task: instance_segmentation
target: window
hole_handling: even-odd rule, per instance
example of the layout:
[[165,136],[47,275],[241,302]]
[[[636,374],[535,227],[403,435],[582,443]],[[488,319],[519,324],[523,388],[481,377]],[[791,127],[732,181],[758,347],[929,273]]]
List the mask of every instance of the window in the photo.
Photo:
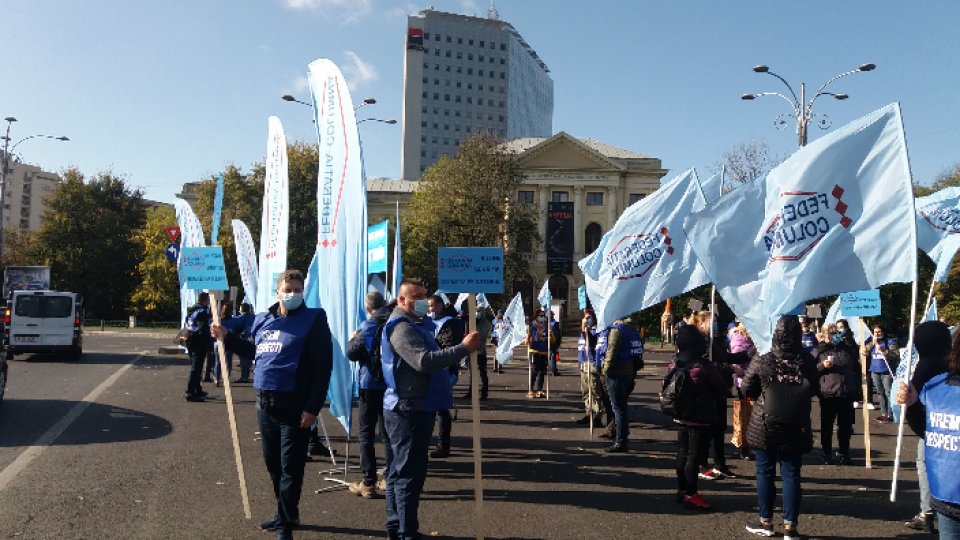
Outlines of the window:
[[427,77],[423,77],[422,81],[424,85],[425,84],[429,84],[429,78]]
[[505,60],[504,58],[500,58],[500,63],[501,65],[505,65]]
[[463,39],[461,38],[457,38],[457,42],[458,44],[462,44],[463,43]]
[[440,49],[434,49],[434,52],[435,56],[439,56],[440,54]]
[[444,97],[444,101],[450,102],[450,94],[445,94]]
[[483,41],[479,41],[479,47],[483,48],[485,46],[485,42]]
[[552,202],[569,202],[569,193],[565,191],[552,191]]
[[644,194],[630,193],[628,201],[629,201],[629,205],[632,205],[641,200],[646,196]]
[[422,93],[422,97],[423,99],[427,99],[428,97],[428,93],[427,91],[423,91]]
[[500,79],[505,79],[505,72],[500,72]]
[[425,121],[421,121],[421,126],[422,128],[426,128],[427,126],[427,122]]
[[505,43],[501,43],[500,46],[500,50],[502,51],[506,51],[506,45]]
[[471,39],[468,42],[469,47],[474,45],[474,41],[475,40]]
[[443,130],[444,129],[445,131],[449,131],[449,124],[444,124]]
[[455,96],[455,101],[456,103],[460,103],[461,101],[461,97],[459,94]]
[[474,60],[473,59],[473,54],[469,54],[468,52],[467,59],[470,61]]
[[483,84],[478,84],[478,89],[479,91],[483,91],[484,89]]
[[479,105],[483,105],[484,103],[484,102],[483,98],[478,98],[477,100],[477,104]]
[[598,247],[602,238],[602,230],[600,225],[592,221],[585,229],[584,234],[584,244],[585,254],[593,253]]
[[587,192],[586,201],[586,206],[603,206],[603,192]]
[[452,54],[452,51],[448,50],[445,52],[445,56],[448,58],[451,58]]
[[483,76],[484,72],[482,69],[479,69],[478,72],[478,76]]
[[440,41],[441,38],[439,34],[435,34],[434,36],[434,40],[436,41]]
[[472,68],[468,68],[467,70],[467,74],[469,75],[473,75],[473,70]]
[[484,62],[484,57],[483,55],[480,55],[478,56],[479,62]]
[[534,191],[528,190],[518,190],[517,203],[534,204]]
[[452,38],[451,36],[447,36],[446,38],[446,42],[448,43],[452,43]]
[[458,59],[462,59],[462,52],[458,51],[456,54],[456,58]]
[[424,33],[424,38],[425,40],[429,40],[430,38],[430,34],[431,33],[428,32]]

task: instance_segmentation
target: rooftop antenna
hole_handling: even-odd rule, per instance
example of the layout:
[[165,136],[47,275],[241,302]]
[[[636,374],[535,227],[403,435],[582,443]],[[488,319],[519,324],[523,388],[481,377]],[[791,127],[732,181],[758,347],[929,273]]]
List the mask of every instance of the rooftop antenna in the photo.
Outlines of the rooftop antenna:
[[500,20],[499,14],[494,4],[494,0],[490,0],[490,6],[488,10],[488,18],[492,20]]

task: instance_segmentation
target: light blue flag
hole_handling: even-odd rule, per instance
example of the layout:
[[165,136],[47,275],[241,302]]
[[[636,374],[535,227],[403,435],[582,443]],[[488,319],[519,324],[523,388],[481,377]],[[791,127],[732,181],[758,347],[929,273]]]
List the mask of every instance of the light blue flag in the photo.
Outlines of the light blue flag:
[[399,286],[403,279],[402,256],[401,243],[399,202],[397,202],[395,229],[394,256],[393,261],[393,274],[392,295],[395,299],[399,291]]
[[213,215],[212,216],[211,246],[217,245],[218,240],[219,225],[221,218],[224,191],[223,182],[223,174],[221,173],[218,177],[215,190]]
[[317,194],[318,235],[315,256],[310,268],[312,302],[317,302],[326,312],[333,343],[333,367],[328,394],[331,414],[339,420],[346,432],[350,432],[354,382],[353,371],[345,353],[351,335],[365,319],[363,304],[366,288],[367,266],[367,216],[366,183],[363,171],[359,138],[352,101],[340,69],[330,60],[318,59],[308,66],[315,125],[318,131],[319,168]]
[[373,274],[368,283],[367,288],[367,292],[380,292],[386,299],[386,288],[384,283],[378,274]]
[[587,297],[586,286],[585,284],[578,287],[577,292],[578,290],[578,306],[580,310],[584,310],[587,306],[588,302],[587,301]]
[[517,293],[505,311],[504,316],[497,324],[498,343],[496,353],[497,362],[503,365],[508,364],[513,357],[513,349],[523,343],[526,339],[526,327],[521,294]]
[[388,237],[389,221],[385,220],[368,227],[367,268],[368,273],[378,273],[387,271]]
[[450,305],[450,301],[448,296],[443,291],[438,289],[434,294],[435,295],[439,296],[442,300],[445,306]]
[[[192,208],[187,202],[177,198],[174,203],[177,222],[181,232],[180,238],[181,256],[184,247],[201,247],[206,246],[201,224]],[[180,323],[182,324],[186,317],[186,312],[189,307],[196,303],[198,291],[187,288],[180,262],[178,257],[178,273],[180,289],[181,311]]]
[[925,321],[939,321],[938,313],[937,302],[936,298],[933,298],[928,309],[925,317]]
[[917,244],[936,264],[935,281],[945,283],[954,257],[960,246],[960,187],[948,187],[925,197],[917,198],[915,202],[917,217]]
[[[484,293],[479,293],[476,298],[477,302],[477,307],[478,311],[489,307],[490,305]],[[469,293],[459,293],[457,298],[454,302],[454,306],[457,311],[461,310],[463,303],[468,299]]]
[[809,299],[847,291],[875,288],[887,282],[914,280],[916,269],[915,224],[911,183],[898,105],[893,104],[854,122],[800,149],[765,177],[747,183],[684,221],[684,228],[699,259],[726,302],[746,325],[761,352],[767,352],[774,320]]
[[485,309],[490,307],[490,304],[487,298],[485,293],[479,293],[477,296],[477,305],[478,309]]
[[469,295],[468,293],[459,293],[454,303],[454,307],[457,311],[461,310],[462,305],[467,299]]
[[258,280],[258,269],[257,256],[251,235],[248,228],[243,221],[234,219],[231,222],[233,233],[238,265],[240,271],[241,281],[245,295],[251,298],[256,298],[257,294]]
[[705,180],[698,180],[698,184],[705,201],[707,204],[711,204],[722,196],[724,184],[724,171],[721,166],[721,171],[716,173]]
[[683,220],[690,212],[704,208],[705,203],[698,184],[694,170],[690,169],[672,179],[655,192],[627,209],[602,239],[597,250],[578,263],[585,277],[587,292],[596,314],[598,328],[604,328],[620,318],[683,293],[708,282],[707,274],[698,262],[682,228]]
[[549,278],[546,279],[538,295],[538,300],[540,304],[544,309],[549,310],[551,306],[552,298],[551,292],[548,285],[549,281]]

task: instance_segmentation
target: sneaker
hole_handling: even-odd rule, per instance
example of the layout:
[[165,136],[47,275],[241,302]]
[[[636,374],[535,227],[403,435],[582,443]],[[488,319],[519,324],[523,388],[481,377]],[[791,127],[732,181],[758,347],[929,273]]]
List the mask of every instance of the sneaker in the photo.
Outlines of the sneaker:
[[683,499],[683,503],[686,507],[703,511],[710,510],[710,505],[701,497],[699,493],[695,493],[693,496],[684,495]]
[[203,402],[205,401],[205,397],[203,395],[197,394],[186,394],[185,397],[186,401],[193,402]]
[[801,538],[799,533],[795,527],[787,528],[785,526],[784,531],[784,537],[783,535],[784,540],[797,540]]
[[377,494],[375,485],[368,485],[362,480],[349,484],[348,489],[353,494],[369,499],[375,498]]
[[853,408],[856,409],[860,408],[861,404],[859,401],[854,401],[853,404]]
[[725,466],[725,467],[714,468],[713,471],[719,473],[720,476],[724,478],[736,478],[738,477],[730,468]]
[[604,453],[624,453],[628,452],[628,445],[625,443],[614,443],[614,444],[604,449]]
[[698,475],[699,478],[705,480],[716,480],[722,478],[722,475],[720,471],[716,469],[710,469],[700,472]]
[[934,513],[928,513],[920,512],[910,520],[904,523],[905,526],[911,529],[930,533],[934,533]]
[[759,536],[772,537],[776,534],[773,527],[772,522],[763,522],[758,519],[749,522],[746,526],[746,530],[751,533]]
[[848,454],[838,453],[837,456],[837,463],[840,465],[850,465],[852,462],[850,457]]
[[876,406],[871,402],[867,402],[866,405],[866,409],[871,410],[875,410],[876,408]]
[[823,463],[826,465],[835,465],[836,463],[835,459],[833,455],[832,451],[823,451]]
[[376,489],[382,492],[386,492],[386,479],[384,478],[380,478],[377,483],[376,485]]

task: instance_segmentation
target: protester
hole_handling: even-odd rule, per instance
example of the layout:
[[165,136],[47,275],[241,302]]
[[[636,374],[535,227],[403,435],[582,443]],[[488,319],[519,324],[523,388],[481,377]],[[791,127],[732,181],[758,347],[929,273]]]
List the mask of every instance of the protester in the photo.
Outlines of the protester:
[[865,342],[861,349],[862,361],[867,362],[868,369],[872,382],[872,386],[878,395],[881,414],[877,419],[877,423],[890,423],[893,419],[889,399],[892,382],[892,374],[895,369],[899,358],[896,349],[890,348],[882,327],[876,324],[872,330],[872,337]]
[[[434,324],[434,336],[439,347],[445,349],[459,344],[463,339],[465,333],[463,320],[457,316],[456,310],[451,306],[445,305],[441,297],[433,294],[428,301],[429,311],[428,315]],[[449,407],[436,411],[440,426],[439,430],[437,447],[430,453],[430,458],[443,458],[449,456],[451,442],[453,418]],[[460,366],[465,358],[461,358],[457,364],[449,368],[449,373],[451,389],[458,379]]]
[[819,390],[818,374],[813,358],[803,351],[800,322],[796,316],[783,316],[778,320],[771,345],[771,352],[753,359],[743,379],[742,390],[746,396],[757,400],[748,428],[747,439],[756,456],[756,486],[760,519],[748,523],[746,528],[749,532],[763,536],[774,536],[772,520],[776,496],[775,475],[778,461],[783,488],[784,539],[801,538],[797,532],[802,492],[801,483],[801,458],[812,449],[813,439],[810,416],[812,398]]
[[810,319],[806,317],[801,317],[802,339],[802,346],[804,351],[812,355],[818,344],[815,329],[811,323]]
[[[940,539],[960,539],[960,478],[957,474],[957,469],[960,465],[960,452],[957,448],[958,429],[956,419],[960,417],[960,337],[954,337],[951,349],[947,356],[947,371],[923,380],[932,374],[933,364],[921,372],[919,365],[909,385],[902,385],[897,396],[897,402],[907,405],[906,419],[913,431],[925,441],[924,458],[928,477],[932,508],[936,513]],[[937,335],[943,335],[941,326],[937,331]]]
[[676,470],[678,485],[677,500],[692,509],[708,511],[711,507],[698,492],[698,476],[700,464],[705,459],[715,427],[720,421],[716,404],[717,396],[726,391],[725,382],[717,367],[705,357],[707,345],[705,337],[694,325],[683,325],[676,330],[675,341],[678,352],[669,369],[685,370],[690,390],[684,390],[685,401],[679,404],[673,421],[679,425]]
[[636,373],[642,366],[643,342],[636,330],[629,326],[626,321],[621,319],[616,321],[597,336],[596,357],[603,358],[601,372],[604,377],[615,420],[615,434],[613,444],[604,450],[609,453],[622,453],[628,451],[629,422],[628,405],[629,395],[634,390]]
[[[512,329],[509,325],[508,321],[505,320],[505,309],[499,309],[492,324],[491,341],[495,349],[499,344],[499,340],[507,334]],[[494,355],[494,373],[503,373],[503,367]]]
[[735,384],[737,396],[733,403],[733,431],[731,439],[731,444],[738,448],[741,459],[751,460],[749,448],[745,436],[746,430],[753,408],[753,400],[744,396],[741,390],[742,376],[749,366],[754,345],[749,333],[741,322],[729,331],[730,353],[734,355],[741,354],[746,354],[746,362],[737,365],[737,375],[735,379]]
[[713,453],[713,467],[708,466],[708,455],[704,456],[701,466],[700,479],[713,480],[723,478],[736,478],[736,474],[730,469],[726,462],[725,447],[725,436],[727,425],[727,399],[732,396],[733,376],[740,369],[736,366],[749,362],[749,358],[746,352],[742,351],[735,354],[730,354],[727,349],[724,336],[717,332],[716,323],[710,311],[704,310],[693,317],[694,323],[707,341],[713,328],[713,341],[708,344],[712,361],[717,367],[723,377],[725,384],[725,391],[716,395],[717,416],[719,421],[713,428],[711,436],[711,446]]
[[190,333],[184,344],[187,348],[191,364],[185,396],[186,401],[197,402],[203,402],[208,394],[202,390],[201,379],[204,363],[212,346],[212,340],[210,336],[210,326],[212,318],[209,306],[209,293],[200,291],[196,304],[188,308],[184,326]]
[[[485,345],[479,349],[477,356],[477,369],[480,381],[480,392],[479,399],[483,401],[488,399],[489,388],[488,367],[488,359]],[[492,324],[484,315],[482,309],[477,309],[475,317],[476,321],[476,329],[482,339],[484,344],[486,344],[492,332]],[[470,387],[464,396],[465,399],[470,399],[472,395],[472,391],[474,383],[471,377]],[[468,322],[465,318],[464,323],[464,331],[468,328]],[[470,364],[470,356],[467,360],[468,369]]]
[[[549,350],[548,339],[547,318],[543,309],[538,308],[531,322],[528,326],[528,334],[527,341],[529,353],[529,359],[532,369],[530,375],[530,389],[527,394],[527,398],[537,398],[544,397],[543,385],[547,367]],[[549,335],[549,339],[555,339],[555,335]]]
[[440,350],[435,338],[433,321],[426,317],[429,307],[425,289],[419,281],[407,278],[402,281],[398,291],[397,306],[385,326],[381,345],[383,373],[387,387],[384,400],[384,419],[392,452],[387,467],[386,503],[387,511],[386,528],[389,539],[420,539],[418,515],[420,496],[427,473],[428,449],[437,410],[450,409],[454,405],[448,369],[459,364],[460,359],[483,346],[476,332],[465,335],[460,345]]
[[[852,330],[849,326],[848,321],[844,319],[838,319],[835,324],[841,343],[851,350],[859,352],[860,348],[855,339]],[[860,395],[853,403],[853,407],[856,409],[861,407],[861,401],[863,401],[865,407],[869,410],[875,410],[872,400],[873,390],[872,385],[872,381],[869,377],[866,379],[867,387],[867,396]],[[861,371],[862,365],[858,364],[857,370]],[[855,358],[859,360],[859,353]],[[863,382],[862,373],[860,382]],[[859,394],[863,393],[861,388]]]
[[[221,373],[221,365],[218,357],[217,344],[213,343],[215,357],[214,358],[214,366],[213,370],[214,376],[214,382],[216,387],[221,387],[223,383],[223,377],[229,377],[232,370],[233,360],[233,353],[226,351],[224,355],[227,372],[225,375]],[[233,305],[230,301],[224,301],[220,306],[220,324],[229,330],[234,326]]]
[[562,337],[562,332],[559,323],[556,319],[552,310],[547,311],[550,328],[550,344],[549,365],[551,376],[560,376],[561,374],[558,368],[559,349]]
[[[252,306],[247,303],[242,303],[240,307],[240,317],[232,317],[227,320],[221,320],[221,325],[230,331],[239,334],[241,338],[253,343],[252,326],[256,316],[252,312]],[[240,368],[240,376],[233,383],[248,383],[253,360],[252,356],[242,356],[238,355]],[[228,356],[228,366],[230,361]],[[233,353],[227,353],[232,356]]]
[[364,306],[368,317],[352,337],[348,345],[347,354],[348,359],[358,364],[359,371],[358,398],[360,460],[362,479],[347,486],[350,492],[365,498],[374,498],[386,486],[377,481],[377,469],[375,443],[378,424],[385,444],[385,455],[389,455],[390,449],[387,440],[383,418],[383,402],[386,386],[382,380],[382,373],[372,373],[369,359],[379,350],[379,345],[376,341],[377,330],[385,324],[394,306],[386,306],[382,293],[374,291],[367,294],[364,301]]
[[[923,388],[926,383],[935,377],[948,372],[948,359],[951,355],[951,336],[949,328],[943,323],[938,321],[927,321],[917,326],[914,338],[914,343],[918,358],[910,384],[914,389]],[[935,520],[934,507],[931,497],[925,457],[926,445],[922,434],[926,419],[925,409],[922,403],[918,403],[914,406],[908,408],[900,414],[906,414],[905,420],[918,435],[916,464],[917,468],[920,497],[920,512],[905,524],[908,528],[933,533]],[[896,395],[897,403],[904,404],[903,384]]]
[[613,424],[613,412],[602,377],[600,369],[603,360],[596,354],[597,334],[595,315],[591,308],[587,308],[584,312],[584,317],[581,323],[581,332],[578,342],[578,363],[580,374],[580,387],[585,409],[585,416],[576,422],[585,425],[589,425],[592,415],[595,426],[604,426],[602,420],[605,415],[609,424]]
[[299,523],[299,501],[302,487],[309,429],[316,421],[327,393],[332,369],[332,339],[325,312],[321,309],[305,307],[303,299],[304,276],[298,270],[286,270],[279,275],[276,284],[277,302],[265,312],[258,314],[253,326],[255,345],[217,325],[211,329],[213,334],[224,339],[226,348],[240,355],[255,356],[257,367],[253,384],[257,394],[257,409],[263,456],[272,481],[277,507],[276,515],[260,524],[262,529],[275,529],[279,540],[292,539],[292,531]]
[[[856,349],[843,339],[834,323],[825,323],[822,328],[821,341],[814,354],[819,374],[821,443],[824,463],[846,465],[851,463],[849,451],[855,417],[853,402],[862,398],[862,377]],[[833,455],[833,430],[836,423],[839,455]]]

